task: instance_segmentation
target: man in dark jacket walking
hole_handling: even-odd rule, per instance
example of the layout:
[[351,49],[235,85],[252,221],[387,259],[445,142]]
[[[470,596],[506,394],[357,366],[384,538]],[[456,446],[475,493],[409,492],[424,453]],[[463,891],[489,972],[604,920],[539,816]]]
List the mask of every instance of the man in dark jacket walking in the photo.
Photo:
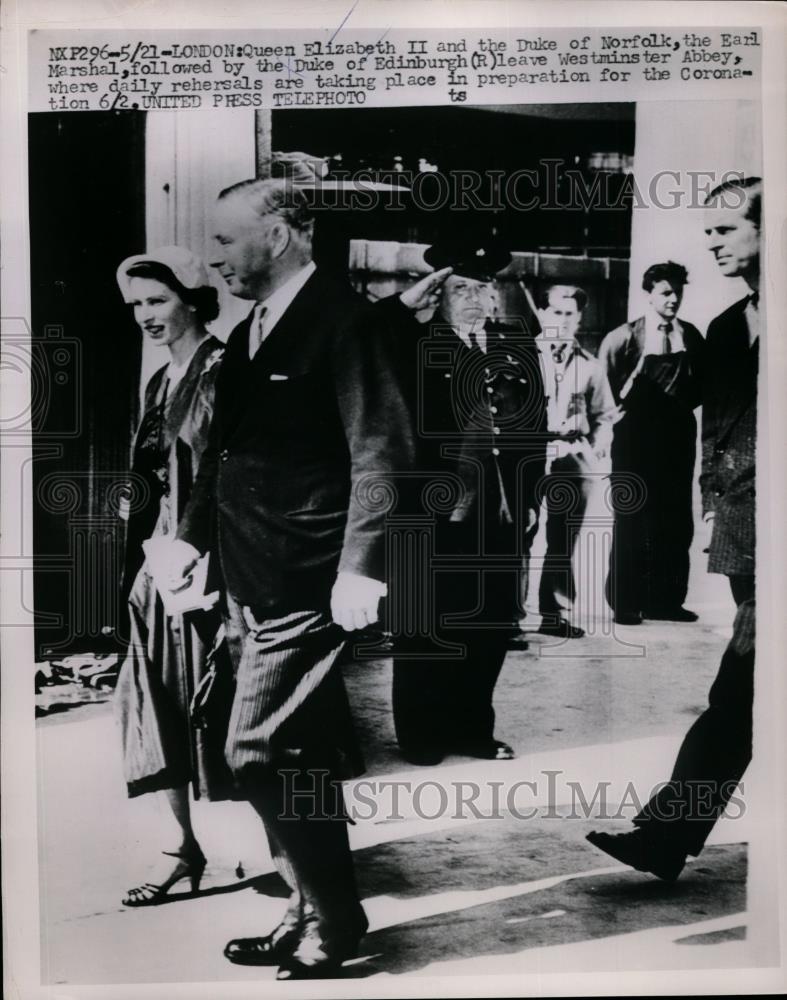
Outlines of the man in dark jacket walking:
[[708,328],[703,401],[703,467],[701,479],[705,512],[713,521],[708,571],[727,575],[737,608],[731,638],[710,691],[708,708],[696,721],[684,739],[670,780],[635,819],[637,830],[617,835],[596,832],[587,835],[592,844],[633,867],[670,880],[678,877],[689,855],[698,855],[751,760],[755,641],[755,464],[759,341],[760,227],[762,186],[759,177],[727,182],[711,192],[706,201],[705,233],[722,274],[745,279],[750,293],[714,319]]
[[174,578],[187,571],[196,554],[210,549],[220,564],[228,640],[236,671],[236,689],[226,749],[228,764],[264,823],[274,861],[292,892],[284,921],[268,936],[230,941],[224,954],[236,964],[279,965],[279,979],[325,978],[355,953],[367,924],[356,890],[339,781],[361,773],[361,763],[339,667],[348,632],[374,623],[385,587],[386,510],[376,492],[413,463],[412,425],[381,316],[346,286],[322,275],[312,262],[312,218],[302,192],[280,180],[242,182],[221,193],[216,211],[217,268],[233,294],[255,303],[248,317],[231,332],[218,380],[212,429],[191,499],[179,527]]

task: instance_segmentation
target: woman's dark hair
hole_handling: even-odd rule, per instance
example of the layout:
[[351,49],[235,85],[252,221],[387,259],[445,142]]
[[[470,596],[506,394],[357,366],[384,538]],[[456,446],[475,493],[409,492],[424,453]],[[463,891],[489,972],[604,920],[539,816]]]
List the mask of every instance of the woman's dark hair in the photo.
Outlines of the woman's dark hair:
[[218,296],[217,290],[210,286],[204,286],[194,289],[187,288],[179,281],[170,268],[159,262],[150,261],[137,263],[128,268],[126,274],[128,278],[136,277],[157,280],[164,284],[178,295],[186,304],[194,307],[196,311],[196,317],[202,323],[207,323],[215,319],[219,315]]

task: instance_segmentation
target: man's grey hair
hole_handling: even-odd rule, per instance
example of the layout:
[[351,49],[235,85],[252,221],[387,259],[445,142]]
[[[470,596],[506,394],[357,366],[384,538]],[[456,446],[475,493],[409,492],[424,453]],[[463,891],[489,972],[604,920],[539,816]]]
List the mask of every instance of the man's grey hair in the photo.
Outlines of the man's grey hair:
[[313,229],[314,217],[303,191],[287,179],[249,179],[234,184],[221,191],[218,196],[219,201],[236,196],[244,197],[250,208],[261,217],[276,215],[282,218],[293,231],[304,237],[310,237]]

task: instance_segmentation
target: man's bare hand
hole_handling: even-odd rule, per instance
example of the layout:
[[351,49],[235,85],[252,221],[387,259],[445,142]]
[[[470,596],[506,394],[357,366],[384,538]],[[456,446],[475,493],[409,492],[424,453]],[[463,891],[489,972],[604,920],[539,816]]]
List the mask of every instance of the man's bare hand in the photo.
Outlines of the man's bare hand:
[[379,581],[352,573],[342,572],[338,575],[331,594],[331,611],[334,622],[347,631],[359,630],[377,622],[379,601],[386,592],[386,586]]
[[169,578],[169,589],[175,593],[184,589],[191,584],[191,573],[200,558],[199,551],[189,543],[179,539],[173,539],[171,543]]
[[453,270],[450,266],[430,274],[419,281],[410,288],[400,294],[400,301],[409,309],[416,312],[422,310],[436,307],[439,303],[443,284]]

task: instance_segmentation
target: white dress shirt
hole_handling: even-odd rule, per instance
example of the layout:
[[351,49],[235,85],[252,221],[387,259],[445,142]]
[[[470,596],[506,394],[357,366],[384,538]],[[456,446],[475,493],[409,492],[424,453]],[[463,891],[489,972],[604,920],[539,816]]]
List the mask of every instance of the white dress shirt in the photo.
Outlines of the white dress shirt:
[[626,398],[643,367],[646,355],[664,355],[664,329],[659,329],[668,323],[672,326],[668,335],[670,346],[670,353],[685,351],[685,345],[682,326],[677,318],[669,321],[658,315],[651,307],[645,312],[645,335],[642,353],[634,370],[621,390],[620,399]]
[[659,328],[668,323],[671,327],[668,336],[672,354],[685,350],[682,326],[677,318],[669,321],[660,316],[652,309],[648,309],[645,315],[645,335],[643,355],[660,355],[664,353],[664,329]]

